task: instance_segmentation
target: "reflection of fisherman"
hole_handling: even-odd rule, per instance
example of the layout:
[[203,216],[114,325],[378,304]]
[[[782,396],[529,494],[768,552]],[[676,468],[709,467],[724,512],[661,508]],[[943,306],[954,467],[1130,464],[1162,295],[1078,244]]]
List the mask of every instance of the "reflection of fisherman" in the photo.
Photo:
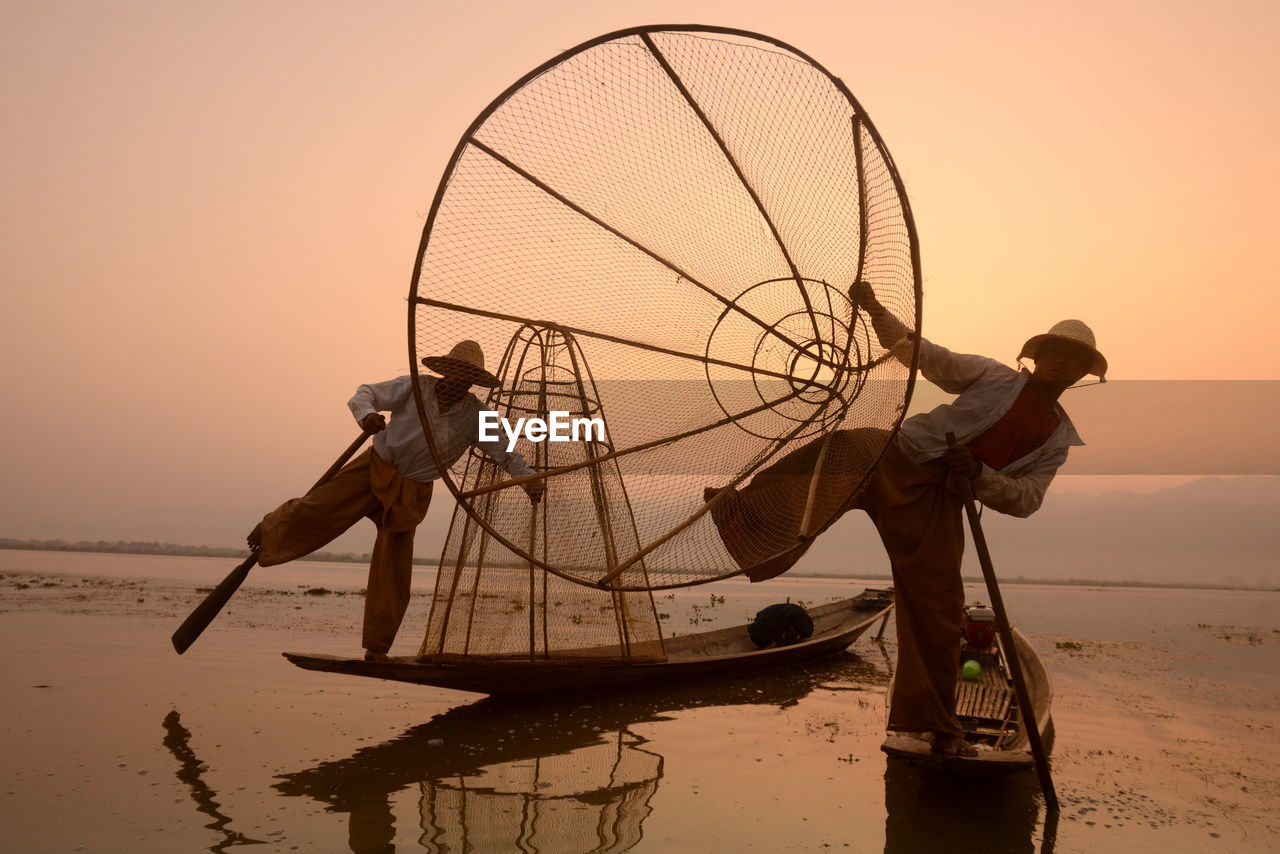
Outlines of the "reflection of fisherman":
[[[822,458],[815,530],[824,529],[852,507],[868,512],[890,557],[896,589],[899,659],[888,729],[929,733],[936,751],[970,753],[954,711],[963,599],[960,569],[963,547],[962,497],[953,478],[968,477],[977,498],[998,512],[1025,517],[1036,511],[1055,472],[1066,461],[1069,446],[1083,444],[1057,398],[1088,372],[1103,377],[1107,362],[1096,349],[1092,332],[1079,320],[1066,320],[1027,341],[1019,357],[1035,360],[1035,371],[1015,370],[987,357],[956,354],[927,340],[911,341],[905,326],[878,302],[870,286],[860,282],[851,289],[852,301],[867,312],[881,345],[906,362],[917,342],[922,375],[958,399],[906,420],[894,441],[888,444],[861,492],[840,506],[884,444],[885,433],[873,430],[838,431],[797,450],[756,475],[749,486],[712,504],[712,514],[727,549],[755,582],[784,572],[802,556],[812,534],[796,547],[800,506]],[[946,433],[955,433],[957,445],[949,450]],[[773,542],[770,554],[758,543]],[[789,539],[792,549],[777,547]]]
[[1007,775],[988,778],[969,778],[962,786],[950,775],[933,773],[933,769],[890,761],[885,766],[885,854],[917,854],[921,852],[947,852],[951,854],[983,854],[994,851],[1010,854],[1034,854],[1038,847],[1035,840],[1038,829],[1044,844],[1042,851],[1051,853],[1058,811],[1046,810],[1043,827],[1039,827],[1038,786],[1034,775]]
[[[377,526],[365,601],[363,639],[367,660],[385,660],[409,602],[414,532],[428,510],[433,481],[441,475],[428,447],[412,393],[412,377],[407,375],[389,381],[360,386],[347,404],[365,432],[376,433],[372,449],[353,459],[332,478],[303,497],[289,500],[267,515],[247,538],[262,567],[297,559],[329,543],[365,516]],[[506,452],[499,441],[478,440],[480,401],[467,390],[473,385],[496,387],[500,381],[485,369],[482,350],[475,341],[461,341],[447,356],[423,358],[422,363],[442,377],[420,376],[423,402],[443,465],[451,466],[474,444],[515,477],[534,474],[520,454]],[[532,501],[539,501],[545,488],[539,481],[524,486]],[[391,411],[389,425],[379,411]]]

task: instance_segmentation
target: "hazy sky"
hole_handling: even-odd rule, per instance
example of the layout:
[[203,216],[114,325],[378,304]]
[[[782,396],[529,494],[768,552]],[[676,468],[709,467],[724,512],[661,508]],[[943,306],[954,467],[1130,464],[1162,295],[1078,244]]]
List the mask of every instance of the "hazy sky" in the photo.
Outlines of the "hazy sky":
[[[936,342],[1013,361],[1023,340],[1066,316],[1092,324],[1116,380],[1279,380],[1280,257],[1280,62],[1274,57],[1280,5],[1270,2],[897,3],[657,2],[636,3],[40,2],[0,0],[0,151],[5,175],[0,201],[0,353],[5,465],[0,536],[131,539],[231,545],[268,509],[309,485],[357,432],[344,403],[358,384],[407,372],[405,297],[425,214],[457,138],[487,102],[532,67],[591,37],[641,23],[706,23],[764,32],[799,47],[845,81],[872,117],[903,175],[920,234],[925,290],[925,333]],[[1157,435],[1184,421],[1212,419],[1238,442],[1271,442],[1274,421],[1196,406],[1194,411],[1152,411],[1146,429]],[[1078,424],[1086,439],[1106,408],[1095,398]],[[446,514],[453,504],[441,488],[432,515]],[[1109,394],[1105,386],[1069,393],[1073,396]],[[367,549],[367,530],[347,545]]]

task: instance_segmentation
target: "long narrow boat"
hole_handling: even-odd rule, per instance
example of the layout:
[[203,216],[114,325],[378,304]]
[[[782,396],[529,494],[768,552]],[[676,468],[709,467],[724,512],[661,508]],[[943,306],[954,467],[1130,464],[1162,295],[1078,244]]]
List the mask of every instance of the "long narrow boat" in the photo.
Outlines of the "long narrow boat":
[[[957,683],[957,713],[968,740],[979,751],[974,757],[944,756],[932,751],[931,745],[922,738],[903,733],[889,733],[881,749],[891,757],[922,767],[975,776],[993,776],[1034,767],[1034,760],[1013,685],[1006,668],[1003,648],[993,629],[974,631],[974,626],[985,624],[990,616],[989,609],[970,607],[967,611],[966,644],[960,659],[977,661],[981,670],[977,679],[960,678]],[[1021,632],[1014,627],[1011,632],[1033,707],[1035,721],[1047,753],[1052,747],[1052,688],[1046,668],[1030,643]]]
[[774,668],[801,664],[843,651],[878,620],[886,619],[893,604],[892,590],[867,589],[858,596],[809,609],[815,631],[810,638],[792,645],[757,648],[748,635],[746,625],[665,639],[665,660],[634,661],[592,659],[591,650],[582,650],[579,656],[562,655],[551,659],[461,657],[421,661],[413,656],[392,657],[382,663],[330,655],[284,652],[284,657],[301,668],[454,689],[492,695],[554,694],[650,685],[668,685],[679,681],[745,675]]

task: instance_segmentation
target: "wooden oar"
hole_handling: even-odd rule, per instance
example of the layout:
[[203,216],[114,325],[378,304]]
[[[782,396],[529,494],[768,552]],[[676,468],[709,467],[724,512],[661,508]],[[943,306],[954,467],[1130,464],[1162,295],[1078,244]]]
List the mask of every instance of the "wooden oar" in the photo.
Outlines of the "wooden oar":
[[[178,654],[183,654],[204,631],[246,579],[250,569],[257,563],[258,557],[256,551],[229,574],[196,608],[170,638]],[[372,434],[366,430],[353,442],[311,488],[313,490],[332,479]]]
[[[977,512],[971,484],[967,478],[959,477],[967,516],[994,613],[1002,646],[1008,653],[1005,658],[1014,685],[1023,724],[1028,736],[1041,786],[1048,809],[1056,813],[1060,809],[1030,696],[1022,671],[990,555]],[[949,447],[956,447],[956,438],[953,432],[947,432],[946,437]]]

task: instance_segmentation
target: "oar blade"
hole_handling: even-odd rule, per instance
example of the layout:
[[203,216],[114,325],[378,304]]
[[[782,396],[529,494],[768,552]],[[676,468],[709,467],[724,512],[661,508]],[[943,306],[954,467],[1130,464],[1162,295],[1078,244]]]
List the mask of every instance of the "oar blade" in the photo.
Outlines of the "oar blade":
[[205,598],[174,633],[171,639],[177,654],[183,654],[203,632],[218,614],[246,579],[250,570],[258,561],[255,553],[234,570],[215,588]]

